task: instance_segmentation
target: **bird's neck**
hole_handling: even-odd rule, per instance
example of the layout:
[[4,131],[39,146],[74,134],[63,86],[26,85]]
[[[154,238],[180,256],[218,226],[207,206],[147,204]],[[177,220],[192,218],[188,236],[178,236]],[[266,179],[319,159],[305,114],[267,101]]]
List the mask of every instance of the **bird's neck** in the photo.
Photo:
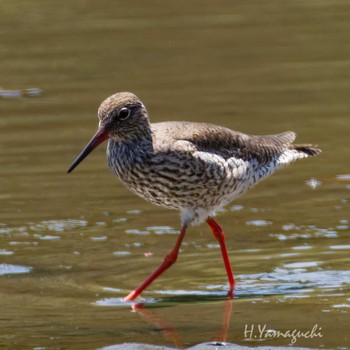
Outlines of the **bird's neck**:
[[149,132],[144,137],[138,138],[130,138],[122,140],[118,140],[110,139],[108,143],[107,152],[107,156],[109,165],[112,169],[117,164],[121,167],[131,167],[137,163],[142,164],[153,153],[152,136]]

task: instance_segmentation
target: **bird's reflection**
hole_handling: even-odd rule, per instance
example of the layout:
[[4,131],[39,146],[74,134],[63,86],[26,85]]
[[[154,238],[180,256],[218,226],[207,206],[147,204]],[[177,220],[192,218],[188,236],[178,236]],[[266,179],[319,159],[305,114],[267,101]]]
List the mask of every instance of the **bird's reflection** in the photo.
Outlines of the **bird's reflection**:
[[[183,348],[184,344],[180,334],[177,329],[170,324],[170,320],[164,318],[150,309],[146,307],[145,303],[136,303],[131,305],[132,311],[138,313],[141,317],[145,319],[155,327],[160,330],[161,330],[164,337],[178,348]],[[232,301],[230,297],[230,300],[224,300],[224,306],[223,319],[221,329],[219,329],[215,335],[212,340],[219,342],[226,342],[228,338],[229,332],[229,328],[232,311]]]
[[164,337],[165,338],[170,341],[178,348],[184,347],[181,337],[177,330],[168,323],[168,321],[158,315],[150,310],[146,308],[144,303],[136,303],[131,306],[132,310],[137,313],[158,329],[161,330]]
[[[221,330],[217,333],[214,339],[214,340],[218,341],[227,342],[229,332],[229,328],[232,310],[232,300],[228,300],[225,301],[224,313]],[[231,298],[232,299],[233,298],[233,294]]]

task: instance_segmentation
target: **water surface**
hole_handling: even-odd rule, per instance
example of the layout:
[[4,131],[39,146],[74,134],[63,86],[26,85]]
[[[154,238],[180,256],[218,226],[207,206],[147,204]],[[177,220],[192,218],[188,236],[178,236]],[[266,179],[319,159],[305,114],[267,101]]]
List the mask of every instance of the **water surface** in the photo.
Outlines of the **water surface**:
[[[50,3],[38,0],[22,1],[14,0],[0,3],[1,19],[0,170],[1,191],[0,232],[0,345],[5,348],[98,348],[123,342],[143,342],[156,344],[184,346],[215,339],[246,345],[289,345],[289,339],[250,339],[245,332],[247,327],[267,324],[267,328],[283,331],[297,329],[306,331],[318,324],[323,337],[300,338],[295,345],[332,348],[350,348],[348,332],[350,302],[349,242],[350,224],[349,138],[350,90],[350,5],[344,1],[270,1],[169,2],[85,1]],[[218,214],[218,220],[223,226],[237,282],[235,298],[232,302],[226,299],[227,283],[219,249],[206,225],[189,229],[177,264],[143,293],[144,305],[131,309],[130,305],[120,306],[120,299],[153,271],[174,244],[179,227],[178,213],[153,206],[136,197],[121,185],[107,169],[103,147],[99,148],[70,175],[65,174],[67,167],[97,128],[96,110],[102,99],[117,91],[132,91],[140,96],[146,105],[153,121],[180,120],[212,122],[253,134],[274,133],[295,130],[301,143],[318,143],[324,151],[320,157],[300,161],[275,175]]]

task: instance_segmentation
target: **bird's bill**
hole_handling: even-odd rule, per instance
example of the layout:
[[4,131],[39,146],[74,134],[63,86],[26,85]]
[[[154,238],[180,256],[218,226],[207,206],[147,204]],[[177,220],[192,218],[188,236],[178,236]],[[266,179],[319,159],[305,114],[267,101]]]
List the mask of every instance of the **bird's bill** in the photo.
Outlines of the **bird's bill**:
[[73,171],[75,167],[89,155],[96,147],[107,139],[109,138],[109,131],[104,128],[99,128],[95,134],[88,143],[82,151],[73,162],[69,168],[67,172],[69,173]]

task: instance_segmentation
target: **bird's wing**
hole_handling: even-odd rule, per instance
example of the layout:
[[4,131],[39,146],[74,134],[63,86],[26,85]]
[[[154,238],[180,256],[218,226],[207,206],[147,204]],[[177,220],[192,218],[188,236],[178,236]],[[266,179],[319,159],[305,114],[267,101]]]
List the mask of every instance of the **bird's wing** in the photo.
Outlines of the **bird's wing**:
[[155,148],[164,150],[168,147],[175,148],[179,151],[183,150],[184,152],[199,151],[211,153],[221,156],[227,159],[231,157],[237,157],[245,160],[256,159],[261,163],[267,162],[290,147],[296,136],[295,133],[290,131],[274,135],[263,135],[259,136],[253,135],[249,135],[211,124],[186,122],[166,122],[152,124],[152,128]]

